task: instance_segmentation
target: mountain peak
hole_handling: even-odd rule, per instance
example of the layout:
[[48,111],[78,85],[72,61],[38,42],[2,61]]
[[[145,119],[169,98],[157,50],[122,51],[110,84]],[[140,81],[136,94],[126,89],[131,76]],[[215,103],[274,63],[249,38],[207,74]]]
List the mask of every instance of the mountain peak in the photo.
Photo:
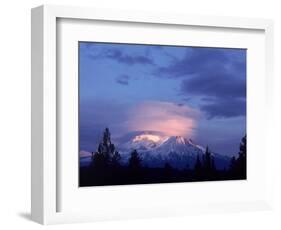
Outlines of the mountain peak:
[[176,143],[181,144],[187,144],[188,143],[187,139],[181,136],[176,136]]
[[169,142],[171,143],[183,145],[190,144],[188,140],[185,138],[181,136],[172,136],[170,137],[166,140],[167,144]]
[[[191,168],[195,164],[198,154],[201,158],[205,151],[205,149],[192,140],[181,136],[167,136],[159,134],[144,132],[146,133],[139,134],[132,137],[130,141],[124,143],[119,150],[122,155],[123,163],[126,164],[130,156],[131,151],[135,149],[140,155],[142,159],[143,164],[147,167],[163,167],[167,161],[172,167],[180,169],[184,169],[188,163]],[[223,168],[228,163],[228,159],[226,160],[218,155],[216,157],[216,165],[219,169],[222,164]]]
[[122,149],[126,149],[131,151],[131,150],[135,149],[139,151],[146,151],[155,148],[160,145],[164,142],[166,141],[167,137],[155,134],[148,133],[144,133],[135,136],[129,141],[123,144]]

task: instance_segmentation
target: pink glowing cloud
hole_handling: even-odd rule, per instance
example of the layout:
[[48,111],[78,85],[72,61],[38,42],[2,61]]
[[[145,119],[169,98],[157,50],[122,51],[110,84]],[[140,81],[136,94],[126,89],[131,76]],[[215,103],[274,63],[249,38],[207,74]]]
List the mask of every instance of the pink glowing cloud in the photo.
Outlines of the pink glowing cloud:
[[186,105],[182,105],[180,106],[173,103],[168,102],[152,101],[147,102],[143,102],[131,108],[129,112],[129,120],[126,122],[129,130],[135,131],[139,131],[148,130],[158,131],[170,136],[174,136],[178,135],[187,137],[191,138],[194,134],[194,130],[196,127],[196,122],[200,115],[199,111],[193,109]]

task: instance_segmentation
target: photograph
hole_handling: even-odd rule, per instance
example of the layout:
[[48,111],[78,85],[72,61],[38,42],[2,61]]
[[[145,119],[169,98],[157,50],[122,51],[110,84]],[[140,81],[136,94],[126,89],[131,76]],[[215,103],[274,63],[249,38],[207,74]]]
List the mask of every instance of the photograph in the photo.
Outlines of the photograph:
[[232,180],[247,180],[247,174],[246,91],[247,67],[247,49],[223,47],[207,47],[152,44],[110,43],[106,42],[78,41],[78,81],[79,87],[78,94],[79,100],[78,137],[79,187],[144,184],[167,183],[178,183]]

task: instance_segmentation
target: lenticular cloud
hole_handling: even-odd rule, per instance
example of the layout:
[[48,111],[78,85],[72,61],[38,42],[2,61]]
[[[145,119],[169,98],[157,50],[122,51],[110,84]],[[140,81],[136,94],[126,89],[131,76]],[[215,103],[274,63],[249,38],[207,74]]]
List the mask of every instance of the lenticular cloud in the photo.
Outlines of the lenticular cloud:
[[129,112],[129,118],[127,122],[128,128],[133,131],[140,131],[147,130],[158,131],[164,133],[169,136],[176,136],[178,135],[182,136],[191,137],[194,135],[194,130],[196,127],[198,117],[199,119],[200,112],[186,105],[182,105],[180,106],[174,103],[157,101],[147,101],[138,104],[132,108]]

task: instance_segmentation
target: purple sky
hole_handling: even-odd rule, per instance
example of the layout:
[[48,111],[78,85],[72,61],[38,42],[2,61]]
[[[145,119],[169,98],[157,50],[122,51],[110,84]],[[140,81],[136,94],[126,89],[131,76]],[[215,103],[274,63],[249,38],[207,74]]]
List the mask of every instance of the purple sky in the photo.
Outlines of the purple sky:
[[168,135],[180,135],[192,139],[197,143],[203,146],[209,146],[213,152],[229,155],[238,153],[240,140],[246,132],[246,50],[242,49],[208,48],[124,44],[85,42],[79,42],[79,60],[80,66],[79,79],[80,87],[79,91],[80,101],[80,150],[94,151],[104,128],[109,126],[113,139],[120,140],[124,136],[143,131],[156,131]]

